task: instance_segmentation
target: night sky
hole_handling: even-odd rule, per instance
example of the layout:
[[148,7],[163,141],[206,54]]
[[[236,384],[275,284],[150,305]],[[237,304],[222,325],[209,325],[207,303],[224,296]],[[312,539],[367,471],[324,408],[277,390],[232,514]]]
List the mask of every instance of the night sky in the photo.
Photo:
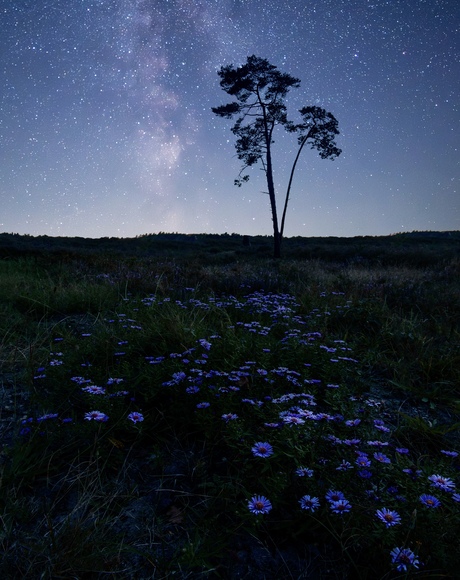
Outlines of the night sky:
[[[0,0],[0,232],[54,236],[127,237],[156,232],[272,234],[271,214],[261,165],[250,168],[250,181],[239,188],[232,185],[241,167],[235,153],[232,121],[219,118],[210,109],[233,100],[220,87],[217,72],[223,64],[242,65],[253,53],[301,80],[301,88],[290,91],[287,101],[289,118],[299,123],[298,109],[310,105],[321,106],[338,118],[340,134],[336,142],[343,152],[335,161],[321,159],[315,150],[304,149],[294,181],[285,232],[286,236],[334,236],[385,235],[406,230],[460,230],[460,46],[460,0],[132,0]],[[296,150],[296,138],[279,130],[273,150],[279,213],[282,206],[288,175]]]

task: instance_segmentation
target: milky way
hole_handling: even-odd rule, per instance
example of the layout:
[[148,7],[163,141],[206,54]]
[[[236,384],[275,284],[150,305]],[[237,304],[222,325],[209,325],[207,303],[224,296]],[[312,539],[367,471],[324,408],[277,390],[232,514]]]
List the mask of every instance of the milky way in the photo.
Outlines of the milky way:
[[[253,0],[3,0],[0,11],[0,68],[3,82],[0,106],[0,232],[96,237],[129,236],[161,231],[271,234],[271,220],[263,171],[252,167],[249,183],[238,189],[232,184],[240,169],[229,122],[214,116],[210,108],[231,100],[220,88],[217,72],[223,64],[242,64],[251,53],[266,59],[283,71],[301,79],[301,87],[288,94],[288,114],[296,122],[298,109],[308,104],[324,107],[338,119],[341,133],[336,142],[343,152],[336,161],[322,160],[313,150],[304,151],[295,177],[285,235],[324,236],[383,235],[399,231],[460,229],[460,154],[460,52],[459,47],[460,5],[457,0],[332,0],[277,2]],[[280,204],[295,151],[295,137],[281,134],[274,136],[275,178]]]

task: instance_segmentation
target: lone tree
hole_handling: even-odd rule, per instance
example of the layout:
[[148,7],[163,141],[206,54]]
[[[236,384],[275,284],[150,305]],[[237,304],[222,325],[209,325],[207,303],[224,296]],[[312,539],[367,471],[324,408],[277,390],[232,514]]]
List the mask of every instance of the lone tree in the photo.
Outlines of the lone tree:
[[[231,130],[237,136],[236,149],[238,158],[243,161],[243,166],[234,184],[240,186],[249,179],[249,175],[244,174],[245,170],[261,161],[266,177],[273,221],[274,243],[274,255],[277,259],[281,254],[281,246],[288,203],[294,174],[299,157],[306,143],[313,149],[317,149],[321,159],[334,159],[342,152],[335,144],[335,136],[339,134],[337,121],[332,114],[317,106],[304,107],[299,110],[302,120],[298,125],[288,120],[284,99],[292,87],[296,88],[300,87],[300,80],[280,71],[265,59],[253,55],[248,57],[245,64],[236,68],[232,65],[223,66],[218,72],[222,89],[235,98],[233,102],[211,109],[219,117],[230,119],[236,116],[236,121]],[[281,222],[279,225],[273,176],[272,154],[273,134],[277,125],[282,125],[287,132],[297,134],[298,148],[292,167],[286,193]]]

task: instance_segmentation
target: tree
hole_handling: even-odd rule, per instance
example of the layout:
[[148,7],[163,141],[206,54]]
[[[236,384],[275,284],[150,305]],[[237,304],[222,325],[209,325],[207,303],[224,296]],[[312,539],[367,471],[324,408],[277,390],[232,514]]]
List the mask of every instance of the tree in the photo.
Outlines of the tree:
[[[308,143],[312,149],[317,149],[321,159],[334,159],[342,152],[335,144],[335,136],[339,134],[337,121],[332,114],[317,106],[304,107],[299,111],[302,120],[298,125],[288,120],[285,102],[285,98],[291,88],[299,88],[300,80],[286,73],[282,73],[265,59],[253,55],[248,57],[246,63],[236,68],[232,65],[223,66],[218,73],[222,89],[237,100],[211,109],[219,117],[230,119],[236,116],[236,121],[231,130],[237,137],[235,148],[239,159],[244,163],[234,185],[240,186],[249,180],[249,175],[244,173],[246,169],[256,164],[260,161],[265,172],[272,215],[274,238],[274,257],[281,257],[281,244],[284,231],[286,214],[293,178],[299,157],[304,147]],[[288,132],[297,134],[298,148],[291,171],[286,193],[281,223],[278,222],[277,206],[273,175],[272,154],[273,135],[276,126],[281,126]]]

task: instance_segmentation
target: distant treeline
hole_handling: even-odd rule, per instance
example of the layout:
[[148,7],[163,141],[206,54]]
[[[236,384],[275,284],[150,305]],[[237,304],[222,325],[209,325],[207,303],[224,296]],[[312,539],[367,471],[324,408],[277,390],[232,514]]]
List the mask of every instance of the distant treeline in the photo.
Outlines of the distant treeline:
[[[213,263],[224,263],[244,259],[253,259],[259,257],[270,258],[272,254],[272,236],[248,236],[237,234],[189,234],[161,232],[157,234],[147,234],[131,238],[104,237],[98,238],[36,236],[7,233],[0,233],[0,259],[24,256],[49,256],[60,257],[87,254],[103,254],[139,257],[199,258],[208,260]],[[384,236],[330,237],[292,237],[283,239],[282,255],[284,259],[315,259],[343,263],[378,262],[382,264],[404,263],[418,265],[432,265],[460,257],[460,231],[439,232],[429,231],[415,231]]]

